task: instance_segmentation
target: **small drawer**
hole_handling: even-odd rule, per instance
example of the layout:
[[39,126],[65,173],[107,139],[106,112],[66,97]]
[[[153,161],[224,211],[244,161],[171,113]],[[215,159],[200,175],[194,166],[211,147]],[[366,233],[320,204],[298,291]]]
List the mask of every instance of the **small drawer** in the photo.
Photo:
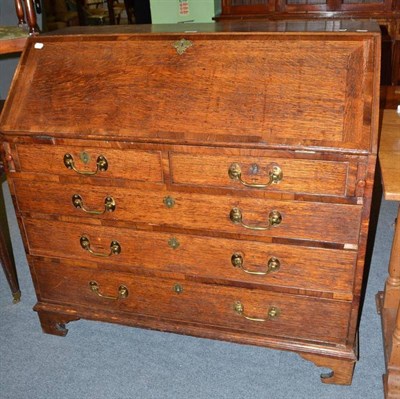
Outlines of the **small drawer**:
[[74,307],[90,307],[92,311],[109,310],[115,315],[121,312],[167,320],[172,319],[178,322],[213,325],[226,330],[304,340],[345,344],[348,323],[352,302],[339,301],[231,287],[199,284],[182,280],[150,278],[126,273],[108,272],[91,269],[72,267],[60,263],[34,260],[34,269],[40,302],[54,302],[68,304]]
[[[275,157],[226,156],[208,155],[197,155],[181,153],[172,153],[170,156],[172,180],[174,184],[200,186],[213,186],[260,191],[270,191],[338,196],[346,196],[348,181],[350,171],[349,162],[281,158]],[[354,187],[354,178],[350,182]]]
[[160,152],[96,147],[77,147],[57,145],[57,146],[46,145],[18,144],[16,147],[17,153],[14,157],[18,159],[19,167],[22,172],[32,172],[37,173],[72,176],[104,178],[121,178],[129,180],[158,183],[163,181],[163,177]]
[[[15,178],[14,183],[18,208],[22,212],[27,212],[84,217],[88,223],[98,223],[98,219],[103,219],[174,228],[218,232],[229,234],[249,235],[255,237],[280,237],[350,244],[354,247],[358,243],[362,206],[356,205],[300,201],[285,201],[265,199],[243,198],[231,196],[173,192],[157,190],[139,190],[114,187],[103,187],[92,185],[61,184],[46,182],[30,182]],[[115,201],[115,207],[108,208],[108,199]],[[77,194],[82,199],[76,202]],[[88,211],[98,212],[99,214],[88,213]]]
[[[269,287],[273,286],[327,293],[336,298],[352,299],[354,268],[357,255],[356,251],[349,251],[277,244],[192,235],[142,231],[128,229],[87,225],[57,221],[27,219],[23,222],[26,231],[31,255],[73,259],[83,262],[96,261],[104,269],[124,271],[148,271],[154,273],[161,272],[184,276],[194,279],[213,281],[217,280],[224,284],[228,284],[244,282],[252,285]],[[37,234],[38,231],[45,232],[51,237],[51,246],[43,234]],[[112,243],[119,246],[119,251],[112,252]],[[83,242],[82,237],[88,240]]]

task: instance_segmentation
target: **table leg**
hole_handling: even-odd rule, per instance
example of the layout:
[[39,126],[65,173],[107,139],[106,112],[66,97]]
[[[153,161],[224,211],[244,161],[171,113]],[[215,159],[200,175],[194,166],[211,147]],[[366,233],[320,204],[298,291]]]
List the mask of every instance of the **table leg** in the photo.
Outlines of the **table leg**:
[[111,25],[115,25],[116,22],[114,10],[114,0],[107,0],[107,4],[109,15],[109,20]]
[[392,56],[392,85],[396,86],[399,82],[400,78],[400,41],[398,38],[394,41],[393,45]]
[[386,374],[383,375],[384,393],[385,399],[396,399],[400,398],[400,310],[399,302],[400,296],[400,230],[399,226],[400,214],[400,206],[399,206],[393,241],[389,266],[389,276],[386,281],[385,288],[385,292],[379,292],[376,297],[378,311],[381,315],[384,349],[386,369]]
[[[400,398],[400,367],[399,369],[400,361],[400,307],[396,313],[395,321],[392,319],[391,314],[394,309],[382,309],[385,352],[386,364],[386,373],[383,377],[385,399],[396,399]],[[394,325],[392,324],[392,320],[394,321]]]
[[388,308],[397,309],[399,305],[400,295],[400,229],[398,228],[399,224],[400,216],[400,207],[399,205],[397,220],[395,224],[395,229],[389,265],[389,275],[386,281],[385,287],[384,300],[384,308]]

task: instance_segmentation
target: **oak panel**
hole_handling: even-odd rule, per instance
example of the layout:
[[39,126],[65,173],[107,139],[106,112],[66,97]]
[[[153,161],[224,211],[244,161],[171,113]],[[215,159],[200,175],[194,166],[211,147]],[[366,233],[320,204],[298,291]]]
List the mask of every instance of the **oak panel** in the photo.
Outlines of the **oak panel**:
[[[17,77],[13,94],[20,107],[11,113],[6,110],[2,123],[5,132],[22,131],[31,134],[48,134],[56,136],[169,140],[198,143],[211,142],[244,142],[267,146],[275,145],[337,147],[344,147],[355,150],[368,150],[371,145],[370,111],[372,104],[370,90],[364,92],[364,82],[371,67],[373,36],[341,40],[329,34],[314,37],[271,34],[249,36],[247,32],[217,38],[211,33],[185,33],[184,38],[193,44],[180,56],[174,46],[182,37],[181,32],[171,36],[143,35],[120,36],[120,41],[108,36],[80,35],[78,40],[55,40],[51,38],[39,38],[43,46],[39,51],[31,40],[23,68],[29,73],[29,88]],[[21,112],[29,106],[30,112],[21,117]],[[47,76],[54,77],[50,85]],[[134,110],[126,104],[135,104]],[[51,95],[51,108],[47,103]]]

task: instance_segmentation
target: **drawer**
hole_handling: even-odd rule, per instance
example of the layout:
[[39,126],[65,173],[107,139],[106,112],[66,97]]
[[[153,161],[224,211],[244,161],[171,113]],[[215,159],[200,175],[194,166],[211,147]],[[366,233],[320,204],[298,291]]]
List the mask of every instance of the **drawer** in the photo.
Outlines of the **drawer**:
[[351,187],[354,191],[355,176],[350,176],[350,166],[348,162],[267,157],[199,155],[179,153],[171,153],[170,156],[172,180],[174,184],[183,185],[228,187],[255,190],[302,193],[341,196],[345,196],[347,192],[348,178],[350,177]]
[[[301,201],[286,201],[245,198],[188,193],[127,189],[114,187],[110,188],[85,185],[60,185],[56,183],[38,182],[31,182],[15,179],[14,183],[18,208],[22,212],[36,212],[57,215],[68,215],[82,217],[89,223],[96,223],[101,219],[139,223],[175,228],[269,237],[284,237],[298,239],[344,243],[356,245],[358,241],[362,207],[358,205],[337,204]],[[105,210],[112,199],[115,203],[114,211],[98,215],[89,215],[83,211],[83,207],[101,212]],[[73,205],[76,195],[80,195],[82,207],[77,208]]]
[[26,172],[72,176],[86,176],[102,178],[123,178],[129,180],[149,182],[163,182],[163,175],[161,163],[161,153],[157,151],[148,151],[94,147],[78,147],[57,145],[57,146],[46,145],[18,144],[16,147],[16,154],[12,154],[14,158],[18,159],[20,170]]
[[[129,274],[70,267],[58,262],[47,262],[34,260],[34,269],[39,300],[69,304],[75,307],[90,307],[92,311],[109,310],[115,314],[121,312],[189,323],[206,324],[229,330],[306,340],[344,344],[346,339],[348,323],[352,302],[338,301],[293,295],[272,293],[264,291],[200,284],[182,280],[158,279]],[[244,317],[262,319],[265,321],[249,320]]]
[[[73,259],[89,263],[94,260],[104,269],[120,271],[153,272],[165,272],[191,279],[198,279],[219,282],[226,285],[243,282],[256,285],[284,287],[312,291],[328,292],[335,297],[352,298],[354,268],[357,253],[353,251],[338,250],[274,244],[182,234],[174,234],[78,224],[54,221],[27,219],[24,224],[29,244],[30,255]],[[87,237],[94,252],[106,255],[111,253],[110,246],[112,241],[118,241],[121,251],[108,257],[93,255],[81,245],[81,237]],[[46,232],[51,239],[51,246],[46,238],[41,232]]]

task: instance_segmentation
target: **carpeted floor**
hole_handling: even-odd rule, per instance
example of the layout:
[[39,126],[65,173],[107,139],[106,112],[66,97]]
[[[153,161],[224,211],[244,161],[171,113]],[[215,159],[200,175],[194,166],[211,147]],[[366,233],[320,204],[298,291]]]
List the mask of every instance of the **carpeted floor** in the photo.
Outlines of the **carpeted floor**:
[[200,399],[256,399],[260,398],[271,399],[383,399],[382,380],[384,369],[380,320],[376,312],[374,296],[378,290],[382,290],[386,276],[397,207],[396,203],[382,201],[365,302],[360,327],[360,360],[356,366],[353,383],[350,387],[321,384],[319,379],[320,369],[292,353],[144,330],[97,322],[81,321],[70,323],[68,336],[62,338],[42,333],[36,313],[31,310],[36,301],[21,240],[9,196],[8,188],[4,185],[22,294],[22,302],[13,306],[4,274],[0,271],[0,399],[131,399],[167,399],[171,398]]

